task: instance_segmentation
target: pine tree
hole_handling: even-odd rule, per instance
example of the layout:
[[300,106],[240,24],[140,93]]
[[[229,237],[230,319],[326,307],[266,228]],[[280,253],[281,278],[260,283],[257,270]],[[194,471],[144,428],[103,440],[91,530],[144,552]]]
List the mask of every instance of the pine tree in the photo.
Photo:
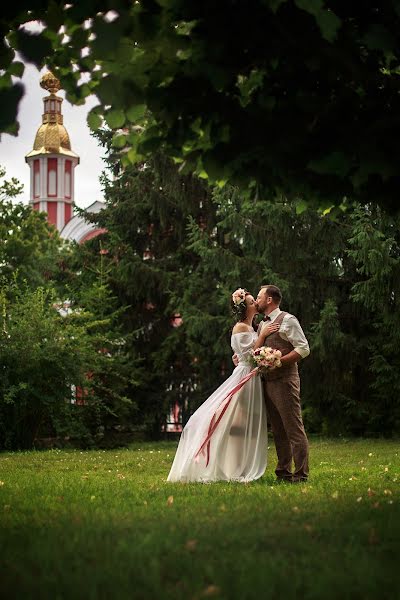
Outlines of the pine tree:
[[[108,252],[107,259],[112,266],[108,279],[120,306],[127,307],[120,319],[123,329],[129,336],[129,350],[133,365],[140,365],[140,386],[131,389],[130,396],[138,406],[137,425],[143,425],[155,435],[159,435],[172,405],[178,402],[185,413],[188,400],[198,389],[196,370],[196,350],[188,352],[187,323],[179,311],[179,298],[185,291],[185,283],[200,260],[187,246],[187,223],[190,218],[203,225],[213,226],[213,208],[208,191],[199,179],[179,174],[177,166],[158,153],[148,162],[120,170],[119,157],[110,152],[109,163],[114,174],[113,178],[103,177],[107,206],[96,218],[98,223],[107,230],[101,242]],[[86,245],[87,251],[98,253],[98,238]],[[109,143],[105,134],[104,143]]]
[[368,333],[366,346],[368,351],[366,365],[370,371],[371,387],[370,396],[365,403],[368,414],[368,424],[371,431],[378,432],[395,432],[400,430],[400,362],[398,349],[400,342],[400,238],[399,231],[400,221],[399,217],[390,217],[378,208],[370,206],[366,208],[358,207],[352,216],[353,229],[352,236],[349,240],[349,254],[356,263],[359,276],[352,289],[352,297],[354,302],[359,305],[368,316],[366,327]]

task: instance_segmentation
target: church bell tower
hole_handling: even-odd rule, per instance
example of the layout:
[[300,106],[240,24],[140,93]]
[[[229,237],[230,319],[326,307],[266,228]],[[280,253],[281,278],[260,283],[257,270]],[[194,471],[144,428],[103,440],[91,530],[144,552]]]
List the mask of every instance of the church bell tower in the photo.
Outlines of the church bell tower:
[[60,232],[71,219],[74,200],[74,171],[79,162],[79,156],[72,151],[68,133],[63,124],[63,118],[61,110],[63,99],[56,94],[60,89],[60,82],[52,73],[48,72],[42,78],[40,82],[41,87],[48,91],[49,95],[43,98],[44,112],[42,116],[42,124],[37,131],[34,143],[33,150],[26,155],[25,159],[30,168],[30,203],[33,208],[47,213],[49,222],[57,227]]

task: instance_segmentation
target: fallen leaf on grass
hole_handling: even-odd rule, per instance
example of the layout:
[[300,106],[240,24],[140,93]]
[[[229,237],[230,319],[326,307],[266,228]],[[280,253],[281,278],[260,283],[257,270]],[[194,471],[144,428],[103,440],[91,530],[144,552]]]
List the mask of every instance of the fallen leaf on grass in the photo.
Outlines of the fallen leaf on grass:
[[122,473],[118,473],[117,476],[117,478],[123,480],[121,479],[125,479],[125,477]]
[[295,506],[292,508],[293,513],[294,512],[297,513],[301,512],[300,511],[299,507]]
[[209,585],[202,593],[201,595],[207,597],[215,596],[216,595],[220,593],[220,589],[218,586],[214,585]]
[[369,497],[371,497],[375,495],[376,495],[375,491],[370,488],[368,488],[367,493]]
[[197,540],[195,539],[190,539],[186,541],[185,548],[190,551],[194,551],[196,548],[197,544]]
[[333,492],[331,496],[333,499],[337,499],[339,496],[339,495],[338,491],[334,491],[336,492]]
[[172,505],[174,501],[174,497],[173,496],[169,496],[167,500],[167,505]]
[[391,490],[387,489],[384,490],[384,495],[390,495],[391,497],[392,493]]
[[0,486],[4,486],[5,482],[4,481],[0,481]]

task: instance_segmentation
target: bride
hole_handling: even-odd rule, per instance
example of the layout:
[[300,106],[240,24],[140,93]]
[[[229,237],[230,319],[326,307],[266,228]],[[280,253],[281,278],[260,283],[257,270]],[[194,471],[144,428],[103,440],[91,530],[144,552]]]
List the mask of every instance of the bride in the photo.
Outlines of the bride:
[[239,361],[231,376],[205,401],[191,417],[183,429],[172,467],[167,480],[171,482],[209,482],[221,480],[246,482],[260,478],[265,471],[267,463],[267,428],[266,411],[261,380],[259,376],[250,376],[253,369],[248,360],[254,345],[261,345],[266,336],[277,330],[279,326],[273,325],[265,326],[259,341],[252,325],[257,310],[254,298],[249,292],[240,288],[232,294],[232,309],[237,321],[232,331],[231,344],[233,351],[237,354]]

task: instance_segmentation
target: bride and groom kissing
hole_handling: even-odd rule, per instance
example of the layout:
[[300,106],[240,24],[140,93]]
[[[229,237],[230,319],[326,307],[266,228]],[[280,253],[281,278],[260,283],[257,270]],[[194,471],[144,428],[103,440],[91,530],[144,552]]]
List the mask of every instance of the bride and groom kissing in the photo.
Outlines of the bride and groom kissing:
[[[277,480],[290,483],[306,482],[309,474],[308,461],[308,442],[302,419],[300,399],[300,381],[297,362],[309,355],[309,345],[299,322],[295,316],[280,309],[282,294],[276,285],[261,286],[256,299],[247,291],[241,288],[233,292],[231,302],[232,312],[236,321],[232,331],[231,342],[235,367],[232,374],[196,411],[190,418],[182,432],[176,454],[168,478],[169,482],[197,482],[231,481],[248,482],[263,477],[267,464],[267,418],[272,428],[278,461],[275,471]],[[256,350],[266,345],[281,352],[279,367],[259,370],[253,368],[251,358]],[[253,325],[257,312],[265,315],[255,332]]]

